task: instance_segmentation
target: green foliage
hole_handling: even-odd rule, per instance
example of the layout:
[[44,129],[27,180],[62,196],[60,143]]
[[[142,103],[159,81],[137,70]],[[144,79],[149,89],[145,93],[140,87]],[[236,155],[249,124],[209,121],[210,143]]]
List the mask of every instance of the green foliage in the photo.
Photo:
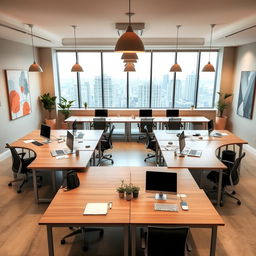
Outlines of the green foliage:
[[216,107],[218,110],[218,115],[219,117],[223,117],[224,110],[228,108],[229,104],[226,100],[227,99],[233,95],[229,93],[225,93],[217,92],[219,95],[219,99],[217,103]]
[[60,103],[58,103],[58,107],[60,108],[60,112],[64,115],[64,119],[67,119],[70,115],[71,111],[70,108],[74,102],[76,100],[71,100],[69,101],[63,97],[60,98]]
[[125,185],[124,180],[121,180],[121,182],[120,186],[115,190],[120,193],[124,193],[125,191]]
[[127,194],[131,194],[133,191],[133,185],[130,183],[128,186],[126,183],[125,188],[126,195]]
[[139,192],[140,188],[141,187],[135,186],[133,184],[132,189],[132,191],[135,192]]
[[88,106],[87,102],[84,102],[84,108],[86,109]]
[[49,93],[46,93],[41,96],[40,95],[40,100],[43,104],[44,109],[46,109],[47,110],[49,114],[49,118],[51,118],[51,111],[55,108],[56,98],[58,97],[54,96],[51,97]]

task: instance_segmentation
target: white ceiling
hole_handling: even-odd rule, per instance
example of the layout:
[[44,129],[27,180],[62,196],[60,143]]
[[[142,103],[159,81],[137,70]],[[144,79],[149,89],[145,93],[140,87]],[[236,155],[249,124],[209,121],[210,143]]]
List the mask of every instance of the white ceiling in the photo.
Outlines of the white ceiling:
[[[145,28],[142,38],[145,44],[151,47],[156,46],[161,47],[174,46],[176,33],[176,24],[182,24],[180,31],[180,44],[187,48],[188,45],[195,46],[209,45],[210,28],[209,24],[217,24],[214,30],[213,39],[213,46],[220,46],[239,45],[256,42],[256,27],[227,38],[225,36],[251,26],[256,25],[256,0],[217,0],[213,1],[199,0],[188,1],[186,0],[132,0],[132,11],[137,14],[131,18],[133,22],[145,22]],[[77,34],[79,45],[83,47],[87,45],[91,47],[113,47],[118,37],[115,27],[115,22],[127,22],[127,17],[124,13],[128,11],[128,0],[78,0],[74,1],[66,0],[46,0],[40,1],[28,0],[24,1],[16,0],[1,0],[0,15],[0,24],[6,24],[24,30],[29,31],[28,26],[24,23],[30,23],[34,24],[34,33],[51,40],[51,43],[39,39],[35,39],[35,45],[43,47],[68,47],[73,46],[73,31],[70,25],[74,24],[78,25]],[[0,38],[16,41],[27,44],[31,44],[31,39],[28,35],[17,32],[0,26]]]

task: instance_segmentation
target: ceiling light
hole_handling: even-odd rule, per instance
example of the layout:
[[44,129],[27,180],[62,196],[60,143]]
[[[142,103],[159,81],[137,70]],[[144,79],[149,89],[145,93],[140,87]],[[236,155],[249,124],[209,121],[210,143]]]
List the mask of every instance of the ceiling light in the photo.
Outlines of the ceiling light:
[[121,59],[136,59],[137,61],[138,57],[136,53],[123,53],[121,57]]
[[124,59],[123,62],[126,63],[137,63],[137,60],[133,59]]
[[74,34],[75,46],[76,62],[72,67],[71,72],[83,72],[83,68],[81,66],[78,62],[77,46],[76,45],[76,30],[77,26],[76,25],[72,25],[72,26],[74,30]]
[[133,63],[127,63],[125,66],[124,72],[135,72],[135,70],[136,72],[135,67]]
[[145,51],[143,43],[140,38],[135,32],[134,34],[131,24],[131,16],[135,13],[131,13],[131,0],[129,0],[129,11],[127,14],[129,17],[129,24],[127,28],[125,33],[119,38],[116,44],[115,49],[116,52],[143,52]]
[[182,70],[179,64],[177,64],[177,55],[178,43],[178,39],[179,27],[180,29],[181,25],[176,25],[177,30],[176,41],[176,51],[175,60],[175,64],[170,68],[170,72],[182,72]]
[[210,24],[211,28],[210,44],[209,59],[208,63],[203,67],[202,72],[215,72],[215,70],[214,66],[210,63],[211,47],[212,43],[212,38],[213,28],[214,28],[216,24]]
[[33,64],[31,64],[29,68],[29,72],[43,72],[43,71],[39,64],[36,63],[35,58],[34,46],[33,37],[33,31],[32,33],[33,24],[26,24],[30,27],[31,31],[32,48],[33,50]]

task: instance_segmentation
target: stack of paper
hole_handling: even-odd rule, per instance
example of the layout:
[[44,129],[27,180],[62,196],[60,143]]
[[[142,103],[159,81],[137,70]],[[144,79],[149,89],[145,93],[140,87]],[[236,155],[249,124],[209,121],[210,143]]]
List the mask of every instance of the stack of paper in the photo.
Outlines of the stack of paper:
[[108,203],[87,203],[84,211],[83,215],[106,215],[108,211]]

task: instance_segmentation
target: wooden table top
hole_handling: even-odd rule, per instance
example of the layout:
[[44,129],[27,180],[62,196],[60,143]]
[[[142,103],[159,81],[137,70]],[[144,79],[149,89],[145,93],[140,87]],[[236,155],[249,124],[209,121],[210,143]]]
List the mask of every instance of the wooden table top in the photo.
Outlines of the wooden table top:
[[[158,201],[153,198],[153,194],[147,193],[145,191],[145,174],[146,170],[155,170],[171,172],[169,171],[171,170],[164,167],[160,168],[139,167],[139,168],[131,168],[131,176],[132,182],[141,188],[138,199],[131,200],[131,224],[144,224],[146,225],[151,224],[164,225],[168,224],[172,225],[187,225],[191,226],[210,225],[224,225],[224,222],[207,197],[203,190],[199,189],[188,169],[173,169],[173,171],[177,172],[178,182],[178,193],[182,193],[188,195],[183,200],[187,202],[189,207],[189,211],[183,211],[180,207],[180,199],[167,199],[167,201]],[[154,211],[154,204],[155,202],[174,204],[178,204],[179,208],[179,212],[172,212]],[[176,197],[172,196],[170,197],[174,198]]]
[[[138,123],[141,121],[141,117],[125,116],[109,116],[111,117],[106,117],[106,121],[108,122],[115,123]],[[181,122],[186,123],[205,123],[209,121],[210,120],[202,116],[181,116]],[[95,118],[95,116],[70,116],[69,118],[64,121],[69,122],[74,122],[75,120],[78,122],[93,122],[93,118]],[[169,118],[170,117],[166,117],[154,116],[152,117],[154,122],[168,122]]]
[[[86,135],[81,139],[75,139],[74,148],[78,148],[80,151],[79,157],[74,154],[68,154],[68,158],[62,159],[57,159],[51,155],[51,150],[62,149],[67,148],[65,141],[60,143],[56,139],[68,132],[65,130],[52,130],[53,139],[51,143],[45,144],[41,146],[37,146],[31,143],[25,143],[24,140],[36,140],[41,142],[46,140],[40,136],[40,130],[35,130],[16,141],[11,144],[11,146],[27,148],[32,150],[36,153],[36,158],[28,167],[32,169],[82,169],[86,167],[102,135],[103,131],[101,130],[82,130],[77,132],[82,132]],[[86,148],[85,145],[90,145],[90,148]],[[91,139],[86,141],[86,138]]]

